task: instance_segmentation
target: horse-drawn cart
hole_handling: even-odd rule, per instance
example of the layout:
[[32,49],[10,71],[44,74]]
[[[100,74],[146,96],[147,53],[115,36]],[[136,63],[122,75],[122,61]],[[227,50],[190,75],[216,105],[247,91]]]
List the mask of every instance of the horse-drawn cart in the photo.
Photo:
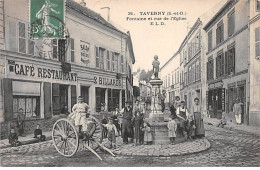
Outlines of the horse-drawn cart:
[[93,133],[87,137],[87,140],[83,140],[79,138],[80,135],[78,131],[77,131],[73,121],[69,119],[65,118],[60,119],[56,121],[53,127],[52,133],[52,137],[53,143],[57,151],[62,155],[66,157],[70,157],[74,155],[78,150],[79,146],[83,147],[85,149],[90,151],[94,154],[101,160],[103,159],[98,155],[99,154],[95,151],[99,148],[104,151],[106,151],[112,155],[115,156],[111,151],[102,144],[103,138],[103,126],[99,120],[93,116],[89,116],[89,118],[91,118],[94,123],[95,127],[95,129]]

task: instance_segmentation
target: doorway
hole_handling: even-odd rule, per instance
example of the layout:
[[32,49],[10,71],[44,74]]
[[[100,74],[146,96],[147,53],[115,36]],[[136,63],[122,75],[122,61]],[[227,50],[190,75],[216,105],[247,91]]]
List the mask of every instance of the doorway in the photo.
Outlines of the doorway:
[[85,86],[81,86],[81,95],[83,99],[83,102],[89,104],[89,87]]

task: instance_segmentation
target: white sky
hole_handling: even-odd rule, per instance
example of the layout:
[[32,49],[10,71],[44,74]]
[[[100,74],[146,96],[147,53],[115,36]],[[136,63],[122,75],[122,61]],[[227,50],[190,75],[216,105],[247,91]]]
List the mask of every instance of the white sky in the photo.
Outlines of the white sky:
[[[212,13],[211,8],[215,8],[217,4],[223,3],[224,0],[155,0],[85,0],[87,7],[97,12],[102,14],[106,13],[106,10],[100,10],[100,8],[105,7],[110,7],[110,20],[117,25],[114,26],[118,26],[130,31],[136,60],[136,62],[133,67],[134,72],[137,68],[146,69],[151,69],[152,65],[153,57],[155,54],[159,56],[159,61],[161,62],[161,66],[177,51],[180,45],[187,34],[187,23],[189,28],[194,24],[198,17],[207,12]],[[181,11],[186,12],[187,21],[172,21],[165,23],[167,25],[161,26],[154,26],[150,25],[148,21],[126,21],[126,17],[128,16],[128,12],[132,12],[136,15],[131,17],[141,17],[139,12],[167,12],[169,11],[176,12]],[[80,1],[82,0],[75,0]]]

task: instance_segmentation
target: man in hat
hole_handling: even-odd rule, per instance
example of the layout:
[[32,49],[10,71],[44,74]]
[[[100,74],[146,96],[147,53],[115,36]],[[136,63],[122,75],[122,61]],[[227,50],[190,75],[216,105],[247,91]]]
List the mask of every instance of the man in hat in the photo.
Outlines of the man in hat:
[[179,102],[181,103],[181,106],[179,107],[177,107],[176,112],[178,119],[180,123],[180,127],[179,130],[182,135],[184,135],[184,133],[186,130],[186,121],[189,114],[188,112],[184,101]]
[[128,142],[128,138],[131,138],[131,142],[133,142],[133,125],[132,127],[133,110],[131,106],[131,101],[126,101],[126,107],[125,107],[119,112],[123,115],[122,124],[122,136],[124,144],[127,144]]

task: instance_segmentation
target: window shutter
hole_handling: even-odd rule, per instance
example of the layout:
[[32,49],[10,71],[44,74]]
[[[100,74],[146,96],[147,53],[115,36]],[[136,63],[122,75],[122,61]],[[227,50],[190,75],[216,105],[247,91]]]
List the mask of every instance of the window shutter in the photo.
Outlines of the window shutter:
[[59,39],[58,42],[58,49],[59,61],[61,61],[65,62],[66,60],[65,54],[66,52],[65,53],[66,48],[65,50],[66,46],[65,48],[66,40],[64,39]]
[[74,52],[74,39],[71,38],[70,40],[71,42],[70,46],[71,48],[71,62],[74,62],[75,61]]
[[13,116],[13,98],[12,83],[12,79],[4,78],[3,81],[3,87],[4,91],[3,89],[4,97],[4,115],[5,121],[8,121],[12,120]]
[[76,85],[71,85],[71,107],[73,107],[77,102],[77,98],[76,89]]
[[28,54],[33,55],[34,55],[34,41],[28,40]]
[[207,110],[209,110],[208,101],[208,91],[206,91],[206,106]]
[[25,33],[25,25],[26,24],[19,22],[18,26],[19,30],[18,36],[19,34],[19,41],[18,39],[19,45],[19,52],[24,53],[26,53],[26,48]]
[[96,68],[99,68],[99,63],[100,65],[99,61],[100,63],[99,58],[99,54],[98,47],[95,46],[95,50],[96,64]]
[[256,28],[255,29],[255,42],[256,42],[260,41],[260,27]]
[[45,118],[49,118],[52,117],[51,101],[51,83],[47,82],[44,82],[43,86],[44,94],[44,116]]
[[17,44],[16,33],[17,35],[16,30],[16,22],[11,20],[9,20],[9,50],[12,51],[17,52]]
[[59,84],[52,84],[52,100],[53,114],[55,115],[60,114],[60,98],[59,94],[60,96],[60,91]]
[[225,66],[224,71],[225,69],[225,75],[228,75],[228,58],[227,54],[229,53],[225,52],[225,57],[224,55],[225,59]]

